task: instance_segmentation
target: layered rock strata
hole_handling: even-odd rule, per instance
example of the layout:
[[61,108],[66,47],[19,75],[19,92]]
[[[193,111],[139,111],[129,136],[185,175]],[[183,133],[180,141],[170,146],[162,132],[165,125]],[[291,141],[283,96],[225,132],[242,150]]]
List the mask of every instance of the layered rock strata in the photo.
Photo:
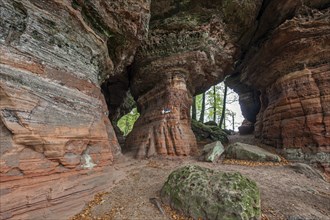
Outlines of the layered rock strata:
[[[241,64],[236,70],[238,74],[228,81],[243,98],[241,102],[243,113],[248,118],[256,117],[255,133],[263,142],[284,150],[289,159],[302,160],[307,160],[320,163],[329,171],[330,151],[330,122],[329,118],[330,110],[329,90],[330,82],[330,49],[329,45],[330,35],[330,1],[288,1],[284,6],[280,6],[272,0],[264,9],[264,13],[260,15],[259,26],[253,40],[254,42],[244,57]],[[260,106],[260,110],[257,116],[247,109],[249,105],[253,108]],[[255,94],[260,94],[260,101],[245,101],[248,100],[256,100]],[[283,11],[281,16],[275,18],[272,14],[276,15]],[[274,30],[266,29],[267,25]]]
[[173,0],[169,1],[152,1],[151,8],[152,13],[148,37],[137,52],[132,68],[130,88],[133,96],[137,101],[138,109],[141,114],[126,142],[126,147],[135,151],[138,157],[150,156],[155,154],[182,155],[189,155],[196,147],[196,141],[190,127],[190,108],[192,101],[192,96],[204,91],[217,82],[221,81],[232,68],[239,51],[237,43],[250,34],[249,30],[254,24],[254,20],[261,5],[261,1],[222,1],[210,2],[186,1],[178,2]]
[[139,110],[141,115],[135,124],[135,127],[139,129],[138,132],[133,132],[127,137],[126,145],[132,150],[136,150],[136,157],[141,157],[157,155],[189,155],[196,146],[195,137],[190,127],[190,115],[189,113],[192,99],[191,95],[187,89],[185,80],[185,76],[178,73],[174,73],[165,80],[161,82],[159,86],[149,91],[138,99]]
[[[47,215],[61,207],[61,213],[65,216],[69,213],[77,212],[82,206],[83,199],[91,195],[94,189],[103,187],[96,180],[102,173],[103,168],[112,163],[113,155],[121,151],[111,124],[108,118],[108,110],[99,85],[107,78],[120,73],[132,61],[135,51],[147,29],[149,17],[149,1],[118,1],[114,2],[73,0],[61,1],[54,0],[50,1],[26,0],[22,1],[0,0],[0,122],[0,143],[1,147],[0,170],[1,183],[0,218],[30,218],[40,217],[41,210],[50,206],[54,206]],[[87,187],[80,187],[76,184],[70,184],[72,178],[80,178]],[[75,194],[81,194],[80,200],[73,203],[74,208],[65,204],[72,203]],[[91,169],[91,175],[87,178],[81,178],[81,173],[87,173]],[[38,190],[40,194],[33,198],[33,192]],[[59,185],[52,184],[58,180]],[[45,187],[45,181],[49,186]]]
[[[64,217],[82,207],[78,200],[73,207],[68,205],[73,195],[81,194],[81,199],[102,188],[96,178],[104,178],[103,171],[121,151],[108,116],[115,120],[118,116],[129,88],[141,114],[125,146],[139,157],[157,155],[190,155],[196,146],[195,138],[191,130],[189,110],[192,96],[202,92],[231,74],[231,85],[240,95],[240,101],[244,116],[255,125],[255,134],[266,143],[285,150],[289,159],[309,160],[319,162],[329,171],[330,138],[329,133],[330,121],[329,116],[330,28],[330,0],[272,0],[266,1],[244,0],[186,1],[164,0],[155,1],[145,0],[90,1],[86,0],[25,0],[21,1],[0,0],[0,6],[0,165],[1,218],[35,218],[47,208],[46,218],[60,210]],[[47,186],[57,181],[62,185]],[[32,196],[37,188],[39,194]],[[135,51],[142,41],[141,47]]]

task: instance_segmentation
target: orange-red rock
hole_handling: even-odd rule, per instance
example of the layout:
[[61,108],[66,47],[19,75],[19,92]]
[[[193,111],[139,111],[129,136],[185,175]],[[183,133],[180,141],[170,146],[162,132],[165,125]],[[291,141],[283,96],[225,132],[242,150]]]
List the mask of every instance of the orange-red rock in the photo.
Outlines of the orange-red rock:
[[187,89],[185,79],[178,75],[174,75],[160,82],[157,86],[143,95],[138,100],[138,106],[141,112],[141,116],[134,125],[134,128],[127,138],[126,143],[126,147],[131,150],[135,151],[137,157],[143,158],[158,155],[185,156],[190,155],[191,152],[196,151],[197,145],[195,137],[190,126],[190,108],[192,103],[192,99],[191,95]]
[[[190,126],[190,108],[192,101],[192,96],[202,92],[223,79],[231,71],[239,53],[239,42],[245,37],[253,26],[258,11],[261,6],[261,1],[223,1],[215,2],[189,1],[161,0],[159,1],[152,1],[150,25],[148,36],[138,50],[130,74],[130,87],[132,95],[137,101],[140,117],[134,127],[132,132],[127,139],[126,148],[135,150],[139,157],[148,156],[156,154],[181,155],[189,155],[196,147],[196,142]],[[160,113],[167,108],[170,112],[164,114]]]
[[138,157],[156,155],[189,155],[197,145],[190,127],[189,111],[193,95],[200,93],[232,74],[232,86],[240,95],[240,100],[244,116],[255,125],[255,134],[267,143],[284,150],[289,159],[299,159],[320,163],[329,171],[330,151],[330,49],[329,0],[212,1],[140,0],[93,1],[81,0],[29,0],[23,1],[1,0],[0,5],[1,14],[0,25],[0,183],[0,218],[33,218],[42,216],[49,218],[59,211],[65,218],[82,206],[82,200],[77,198],[88,198],[96,190],[101,190],[104,178],[102,170],[107,169],[120,150],[113,128],[108,118],[108,108],[112,111],[110,117],[119,118],[120,108],[129,88],[137,104],[141,115],[126,143],[128,149],[134,150]]
[[144,0],[136,1],[108,1],[52,0],[46,1],[32,0],[22,1],[2,0],[0,4],[1,17],[0,22],[0,157],[0,219],[15,218],[33,219],[38,218],[66,218],[78,211],[84,205],[83,200],[88,198],[96,191],[105,188],[103,169],[112,163],[114,155],[121,152],[111,124],[108,118],[108,110],[100,86],[103,81],[110,76],[122,74],[124,68],[132,62],[135,51],[147,30],[149,15],[149,2]]
[[[256,118],[255,128],[255,134],[266,143],[276,147],[282,149],[289,159],[302,160],[319,163],[329,172],[330,150],[330,123],[329,119],[330,109],[329,95],[330,91],[330,49],[329,45],[330,37],[330,11],[328,1],[306,1],[302,2],[291,0],[284,3],[276,1],[270,1],[260,13],[259,26],[251,42],[252,47],[248,49],[240,65],[235,69],[238,73],[227,81],[243,96],[249,97],[241,100],[243,112],[246,118]],[[255,112],[247,110],[246,106],[259,107],[260,102],[261,106],[257,117]],[[244,100],[256,100],[256,92],[260,93],[259,100],[252,104]]]

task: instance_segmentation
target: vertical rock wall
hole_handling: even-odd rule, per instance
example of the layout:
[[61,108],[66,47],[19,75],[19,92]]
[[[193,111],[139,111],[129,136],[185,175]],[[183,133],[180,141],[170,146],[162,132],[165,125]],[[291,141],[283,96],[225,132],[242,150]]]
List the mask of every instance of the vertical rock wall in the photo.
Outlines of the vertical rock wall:
[[117,144],[107,117],[107,111],[99,87],[100,73],[104,74],[101,68],[110,70],[112,62],[107,55],[105,41],[88,26],[78,12],[71,7],[68,2],[52,2],[42,3],[38,1],[26,1],[22,2],[10,1],[3,1],[1,26],[1,82],[0,86],[1,104],[1,118],[2,128],[8,132],[2,138],[2,146],[4,151],[1,157],[1,174],[10,180],[16,176],[35,175],[46,175],[52,172],[62,172],[58,170],[74,169],[85,165],[83,158],[91,156],[95,165],[101,166],[111,163],[112,159],[111,146]]
[[[24,1],[0,0],[0,121],[1,147],[0,170],[1,182],[0,219],[6,219],[11,217],[31,219],[42,214],[44,218],[53,218],[52,214],[59,211],[62,219],[82,208],[84,199],[103,187],[105,175],[102,169],[113,162],[113,153],[118,153],[120,149],[111,124],[108,118],[108,110],[100,86],[105,79],[122,73],[124,68],[132,62],[135,51],[147,29],[149,17],[149,1],[94,1],[72,0],[58,1],[22,0]],[[45,212],[45,207],[53,206]],[[78,199],[73,199],[76,195],[80,195]],[[91,175],[84,176],[87,172]]]
[[[256,119],[255,134],[266,143],[283,150],[289,159],[310,161],[320,163],[329,172],[330,150],[330,122],[329,118],[330,110],[329,90],[330,86],[330,44],[330,18],[329,1],[292,1],[281,4],[275,1],[271,1],[265,5],[261,14],[257,30],[250,47],[236,70],[239,73],[227,81],[240,94],[243,115],[250,120]],[[260,94],[261,107],[257,116],[250,110],[258,106],[258,102],[246,100],[255,100],[256,91]]]

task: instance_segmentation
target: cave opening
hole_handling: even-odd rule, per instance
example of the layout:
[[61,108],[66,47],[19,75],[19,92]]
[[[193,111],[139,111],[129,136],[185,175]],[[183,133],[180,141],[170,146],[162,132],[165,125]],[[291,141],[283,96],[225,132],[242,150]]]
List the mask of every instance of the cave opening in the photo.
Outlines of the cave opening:
[[[204,123],[214,124],[215,125],[220,126],[220,122],[222,129],[234,131],[238,131],[238,127],[243,123],[244,118],[240,107],[238,94],[231,88],[227,87],[227,92],[225,88],[225,83],[221,82],[211,87],[203,93],[194,96],[194,101],[191,109],[191,113],[192,119]],[[226,91],[226,97],[225,96],[225,91]],[[223,111],[225,111],[223,115]],[[223,117],[223,119],[220,118]]]
[[[221,128],[230,132],[237,132],[244,119],[239,102],[239,95],[232,89],[226,86],[224,82],[221,82],[211,87],[203,93],[196,95],[190,109],[190,114],[188,116],[191,120],[195,120],[206,124],[220,125],[221,117],[224,117]],[[138,110],[136,101],[132,96],[127,81],[110,79],[102,85],[102,89],[109,111],[109,118],[113,126],[119,144],[123,153],[129,151],[131,143],[127,143],[127,139],[132,139],[129,137],[135,124],[139,119],[141,111]],[[134,138],[135,139],[141,136],[140,133],[142,129],[138,129],[134,133],[138,132],[138,136]],[[169,103],[173,102],[172,98],[177,96],[169,96]],[[158,102],[164,98],[157,98]],[[148,143],[144,144],[148,146],[153,143]],[[181,98],[177,102],[182,103]],[[222,113],[224,108],[225,110],[224,116]],[[154,134],[156,130],[150,132]],[[169,142],[165,140],[164,144]],[[147,97],[148,101],[151,97]],[[224,98],[226,103],[224,106]],[[165,111],[162,115],[166,115]],[[147,103],[144,107],[148,106]],[[177,124],[178,120],[174,123]],[[193,111],[196,111],[194,115]],[[148,138],[149,141],[152,138]],[[226,93],[226,98],[225,95],[225,89]]]
[[136,107],[135,107],[128,113],[124,115],[118,120],[116,125],[120,130],[121,131],[123,136],[126,137],[132,130],[135,123],[139,117],[140,116],[139,112],[138,112]]

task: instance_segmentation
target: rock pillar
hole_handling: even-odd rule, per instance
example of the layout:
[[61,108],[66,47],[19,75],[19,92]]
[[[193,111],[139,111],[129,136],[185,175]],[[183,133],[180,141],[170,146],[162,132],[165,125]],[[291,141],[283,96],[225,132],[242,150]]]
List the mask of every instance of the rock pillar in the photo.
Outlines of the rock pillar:
[[157,154],[161,155],[184,156],[188,155],[193,152],[196,147],[196,140],[190,125],[190,109],[192,102],[192,95],[187,89],[185,77],[183,74],[178,73],[174,73],[162,81],[161,81],[153,88],[137,99],[140,114],[141,114],[135,125],[133,130],[128,137],[126,141],[126,147],[131,150],[135,151],[137,157],[149,157]]

